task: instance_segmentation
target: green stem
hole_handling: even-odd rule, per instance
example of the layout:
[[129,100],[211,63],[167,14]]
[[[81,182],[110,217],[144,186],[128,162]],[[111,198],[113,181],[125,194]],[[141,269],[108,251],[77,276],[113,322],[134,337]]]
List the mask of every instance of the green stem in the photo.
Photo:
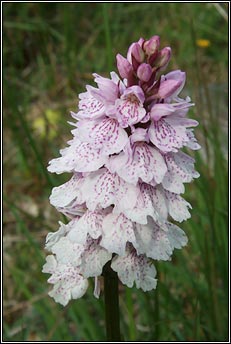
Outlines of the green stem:
[[104,281],[105,308],[106,331],[107,337],[107,342],[117,342],[121,341],[120,333],[119,314],[119,306],[118,283],[118,278],[117,273],[112,270],[110,266],[111,262],[108,262],[104,267],[103,271]]

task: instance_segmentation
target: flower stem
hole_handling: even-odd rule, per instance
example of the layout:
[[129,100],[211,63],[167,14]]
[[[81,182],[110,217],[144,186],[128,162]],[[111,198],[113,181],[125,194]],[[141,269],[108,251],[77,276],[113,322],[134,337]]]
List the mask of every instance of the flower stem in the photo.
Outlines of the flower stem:
[[119,314],[119,306],[118,283],[118,277],[116,272],[112,270],[110,266],[111,262],[108,262],[104,267],[103,271],[104,281],[105,308],[106,331],[107,337],[107,341],[112,342],[116,342],[121,341],[120,333]]

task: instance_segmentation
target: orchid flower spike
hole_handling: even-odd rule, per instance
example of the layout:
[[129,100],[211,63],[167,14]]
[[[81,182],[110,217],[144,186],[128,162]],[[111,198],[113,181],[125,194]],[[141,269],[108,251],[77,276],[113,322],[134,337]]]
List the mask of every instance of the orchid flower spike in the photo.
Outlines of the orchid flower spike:
[[182,99],[178,96],[185,84],[185,73],[179,70],[160,75],[170,60],[171,50],[168,46],[160,50],[160,40],[158,36],[154,36],[148,40],[142,39],[131,44],[126,57],[117,54],[118,75],[112,71],[109,79],[94,73],[96,87],[86,86],[86,91],[79,95],[78,111],[71,114],[74,120],[73,138],[68,142],[68,146],[60,151],[61,156],[50,161],[48,170],[57,174],[69,172],[73,176],[65,184],[53,188],[50,198],[50,203],[70,219],[66,225],[60,222],[58,231],[47,235],[46,248],[50,253],[43,268],[43,272],[51,274],[48,280],[54,287],[48,294],[64,306],[71,300],[82,297],[88,288],[88,278],[95,278],[95,296],[99,298],[100,288],[100,278],[104,265],[109,261],[113,270],[117,272],[121,282],[130,288],[134,285],[146,292],[156,288],[157,282],[154,260],[170,260],[174,249],[179,249],[187,244],[186,233],[170,220],[181,222],[190,218],[191,205],[181,197],[185,189],[184,184],[200,176],[194,169],[194,159],[181,150],[185,147],[195,150],[200,148],[193,133],[193,127],[199,125],[197,121],[187,118],[187,113],[192,104],[189,98]]

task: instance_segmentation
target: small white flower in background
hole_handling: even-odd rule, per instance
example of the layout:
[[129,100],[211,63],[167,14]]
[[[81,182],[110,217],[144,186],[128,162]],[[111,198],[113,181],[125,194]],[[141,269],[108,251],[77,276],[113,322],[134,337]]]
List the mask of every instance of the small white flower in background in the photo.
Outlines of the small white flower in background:
[[98,277],[102,274],[102,269],[107,262],[111,260],[111,268],[116,271],[121,282],[129,287],[135,286],[145,291],[156,288],[157,282],[153,260],[170,260],[174,249],[179,249],[187,244],[187,237],[179,227],[169,222],[169,218],[179,222],[190,218],[189,210],[192,206],[179,195],[184,192],[184,184],[200,176],[194,169],[194,159],[181,151],[184,146],[195,150],[200,148],[190,127],[198,126],[197,121],[185,117],[192,104],[189,97],[182,99],[178,96],[185,83],[185,73],[178,70],[160,76],[160,72],[168,65],[172,50],[168,47],[159,50],[159,36],[154,36],[149,40],[142,39],[132,44],[128,50],[127,59],[117,54],[117,65],[120,77],[112,71],[110,80],[94,73],[97,88],[86,86],[87,91],[79,95],[79,111],[71,114],[74,119],[73,139],[68,142],[69,146],[60,151],[61,157],[50,161],[48,171],[57,173],[70,172],[74,174],[69,181],[58,187],[53,188],[50,198],[51,205],[71,219],[68,224],[61,223],[57,232],[48,234],[45,248],[51,252],[43,268],[43,272],[52,274],[48,282],[55,285],[49,295],[64,306],[72,299],[81,298],[87,290],[89,277],[95,277],[95,296],[99,297],[100,289]]

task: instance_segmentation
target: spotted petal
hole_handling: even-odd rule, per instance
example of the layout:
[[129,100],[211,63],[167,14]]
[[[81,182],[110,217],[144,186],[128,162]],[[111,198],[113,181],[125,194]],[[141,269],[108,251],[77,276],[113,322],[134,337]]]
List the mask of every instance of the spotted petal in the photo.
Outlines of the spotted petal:
[[170,223],[168,223],[168,229],[169,229],[168,233],[168,237],[171,243],[172,247],[177,248],[175,249],[180,249],[186,245],[187,245],[188,241],[187,237],[184,231],[174,224]]
[[52,275],[48,280],[49,283],[54,284],[53,288],[48,294],[55,299],[55,301],[65,306],[66,306],[71,299],[77,299],[82,297],[85,293],[87,289],[88,285],[88,281],[81,276],[79,272],[79,268],[75,267],[70,264],[61,264],[56,261],[55,257],[51,255],[47,257],[47,261],[43,268],[43,273],[51,273]]
[[100,149],[102,155],[107,155],[117,153],[121,151],[124,147],[128,141],[128,137],[126,131],[120,127],[116,119],[110,118],[105,118],[100,121],[80,121],[78,124],[78,136],[80,140],[89,143],[96,149]]
[[105,216],[105,211],[98,211],[92,212],[94,211],[87,210],[83,216],[79,219],[76,220],[75,217],[68,225],[69,231],[67,235],[68,239],[74,242],[81,244],[85,244],[87,237],[88,233],[93,239],[97,239],[102,233],[102,223]]
[[71,141],[71,145],[62,151],[62,155],[60,158],[54,159],[49,162],[48,171],[57,173],[58,174],[66,172],[87,172],[94,171],[98,169],[106,163],[108,159],[108,157],[102,153],[100,149],[95,149],[90,143],[82,142],[76,138]]
[[169,213],[173,219],[179,222],[181,222],[190,218],[191,216],[188,209],[192,209],[191,204],[186,201],[178,194],[173,193],[168,191],[165,191],[165,194],[167,199],[168,209]]
[[102,274],[102,270],[104,265],[112,258],[112,254],[103,248],[99,246],[98,241],[93,240],[89,240],[84,252],[82,256],[81,272],[85,278],[99,276]]
[[138,246],[136,247],[138,254],[146,254],[147,257],[158,260],[169,260],[172,254],[173,250],[169,241],[167,233],[158,226],[154,221],[149,219],[148,224],[144,225],[137,224],[135,229],[135,233],[137,241]]
[[164,230],[157,224],[153,220],[149,218],[148,225],[143,225],[137,224],[135,229],[134,229],[137,241],[137,247],[136,247],[138,254],[144,254],[148,257],[159,260],[170,260],[171,256],[173,252],[174,248],[180,248],[187,244],[187,239],[184,232],[178,227],[169,223],[167,224],[168,230]]
[[63,237],[68,233],[68,227],[66,225],[59,221],[60,226],[58,231],[54,232],[49,232],[46,238],[46,242],[45,246],[47,250],[51,251],[52,247]]
[[179,117],[173,115],[168,117],[162,118],[158,121],[152,121],[149,130],[149,134],[151,142],[163,152],[177,152],[179,148],[185,146],[189,140],[188,134],[186,128],[190,126],[195,126],[199,123],[197,121]]
[[166,202],[166,198],[162,190],[160,189],[144,183],[139,184],[139,192],[135,206],[131,209],[124,210],[124,214],[131,220],[141,224],[147,224],[147,216],[151,216],[153,219],[159,223],[163,223],[167,220],[168,210]]
[[88,208],[93,211],[99,206],[103,208],[106,208],[113,204],[119,212],[123,212],[126,209],[133,207],[136,201],[137,193],[138,191],[136,187],[123,181],[119,176],[115,174],[111,174],[107,169],[103,168],[96,172],[93,172],[86,178],[81,191]]
[[133,223],[129,220],[122,214],[116,215],[118,214],[108,214],[103,221],[102,227],[103,231],[102,238],[100,245],[107,249],[110,252],[119,254],[120,256],[125,255],[125,251],[127,242],[133,243],[136,241],[133,229]]
[[[76,299],[80,298],[85,294],[88,287],[88,283],[87,279],[84,279],[76,270],[76,268],[72,267],[60,267],[60,271],[55,275],[55,278],[59,278],[59,281],[55,284],[53,288],[48,294],[50,296],[54,298],[54,300],[64,306],[66,306],[71,299]],[[52,279],[48,279],[48,283],[52,283]]]
[[169,153],[165,155],[165,160],[167,165],[168,171],[165,176],[162,182],[163,187],[167,190],[176,193],[183,193],[185,189],[183,183],[191,182],[195,178],[199,178],[199,173],[194,170],[194,164],[195,160],[191,157],[184,153],[179,151],[178,153]]
[[156,183],[160,183],[162,180],[167,170],[166,164],[163,157],[157,150],[146,143],[142,142],[135,142],[132,146],[128,145],[127,149],[123,152],[116,156],[111,157],[107,165],[107,166],[111,172],[115,172],[123,179],[129,183],[135,184],[138,182],[139,178],[143,181],[147,183],[154,179]]
[[90,119],[100,118],[100,117],[104,116],[105,112],[105,107],[103,103],[91,95],[90,88],[87,87],[88,91],[80,94],[79,95],[80,100],[78,106],[80,111],[76,112],[78,113],[71,112],[72,117],[78,120],[87,118]]
[[114,106],[108,109],[110,115],[114,115],[117,119],[121,127],[125,128],[129,126],[133,125],[141,121],[146,115],[146,111],[143,106],[144,96],[142,89],[138,86],[132,86],[127,88],[121,98],[116,100]]
[[54,187],[50,196],[50,202],[53,206],[58,207],[64,207],[68,205],[74,200],[78,197],[78,203],[81,204],[83,203],[82,196],[80,190],[80,185],[82,184],[83,180],[80,176],[79,174],[74,174],[72,178],[67,182],[57,187]]
[[58,263],[65,264],[71,264],[74,266],[79,266],[81,263],[81,256],[84,250],[84,246],[76,243],[71,242],[67,237],[62,237],[58,242],[53,245],[51,249],[52,253],[56,254],[56,258],[58,262]]
[[194,129],[187,129],[187,133],[189,140],[186,145],[189,148],[193,150],[197,150],[201,148],[202,147],[198,144],[197,140],[194,135],[193,130]]
[[122,256],[116,256],[112,261],[111,265],[112,269],[118,273],[118,276],[122,283],[126,285],[130,288],[133,287],[134,281],[136,284],[136,286],[139,290],[140,288],[144,291],[149,291],[156,288],[157,283],[156,276],[156,269],[148,260],[144,255],[137,256],[136,251],[129,252],[128,250],[126,256],[120,257]]

